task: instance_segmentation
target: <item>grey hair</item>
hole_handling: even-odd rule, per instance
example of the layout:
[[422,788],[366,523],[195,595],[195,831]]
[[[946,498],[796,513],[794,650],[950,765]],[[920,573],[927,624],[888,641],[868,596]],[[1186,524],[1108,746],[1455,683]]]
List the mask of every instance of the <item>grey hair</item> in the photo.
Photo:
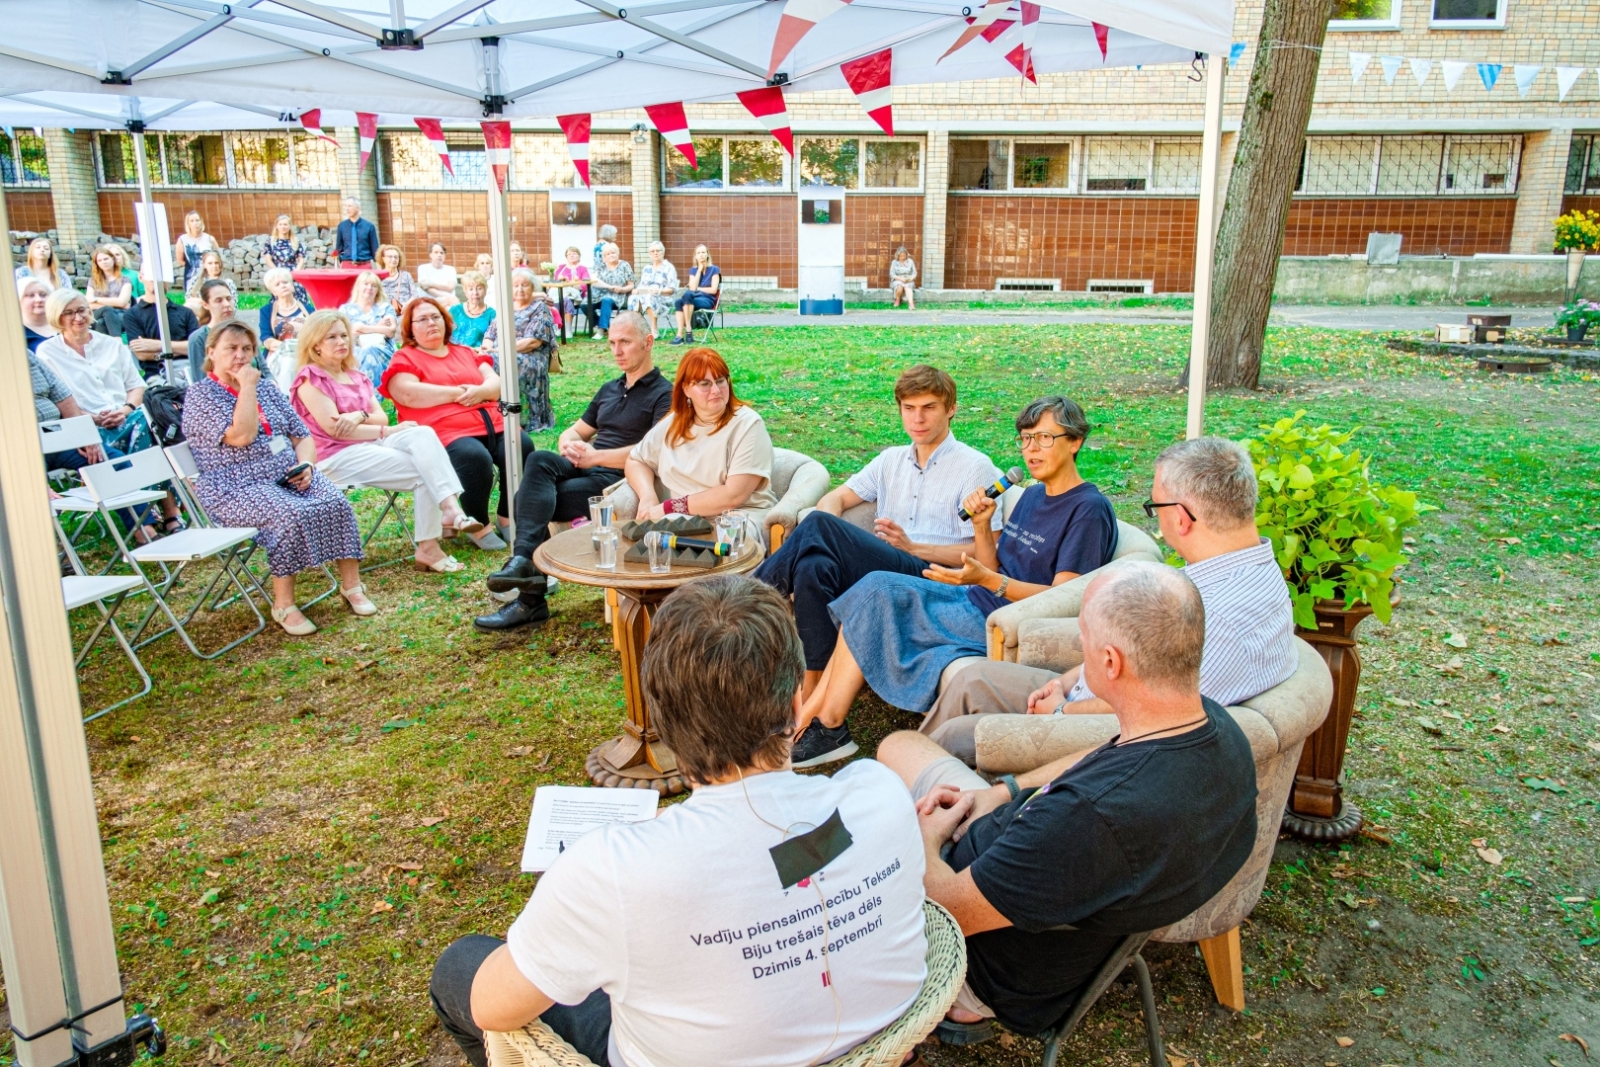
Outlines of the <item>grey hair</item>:
[[664,255],[666,250],[663,242],[657,240],[650,243],[647,250],[649,251],[653,251],[660,248]]
[[1165,449],[1156,459],[1155,470],[1173,500],[1182,503],[1199,519],[1218,530],[1231,530],[1254,521],[1259,494],[1257,480],[1249,454],[1241,445],[1222,437],[1208,436],[1176,443]]
[[517,266],[511,272],[511,277],[513,282],[520,276],[526,276],[529,281],[537,290],[537,285],[538,277],[530,267],[522,266]]
[[1037,426],[1046,415],[1051,415],[1071,439],[1081,441],[1087,438],[1091,428],[1081,407],[1065,396],[1053,395],[1039,398],[1029,403],[1015,419],[1015,428],[1020,432]]
[[1205,610],[1199,591],[1181,570],[1149,561],[1129,561],[1106,570],[1092,581],[1085,594],[1080,619],[1098,645],[1118,648],[1135,678],[1155,688],[1191,693],[1197,691],[1205,633]]
[[610,251],[616,251],[620,257],[620,248],[612,239],[603,241],[601,250],[602,256]]
[[627,324],[632,326],[639,337],[647,343],[653,342],[653,334],[645,317],[642,313],[634,310],[625,310],[614,313],[611,320],[613,332],[616,324]]
[[293,273],[288,268],[275,267],[263,273],[262,278],[262,287],[270,290],[273,284],[278,281],[286,281],[293,282]]
[[611,224],[605,224],[598,228],[597,235],[598,239],[603,242],[614,242],[617,236],[617,230],[615,226]]

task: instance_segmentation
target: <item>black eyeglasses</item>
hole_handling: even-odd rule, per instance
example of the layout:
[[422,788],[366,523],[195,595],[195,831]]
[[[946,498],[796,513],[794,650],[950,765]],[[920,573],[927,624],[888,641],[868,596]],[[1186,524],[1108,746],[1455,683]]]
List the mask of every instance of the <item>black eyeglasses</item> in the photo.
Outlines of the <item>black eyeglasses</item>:
[[1147,517],[1153,518],[1157,517],[1157,510],[1161,508],[1174,507],[1181,507],[1191,522],[1198,522],[1197,518],[1187,506],[1180,502],[1157,502],[1151,497],[1145,501],[1142,506]]

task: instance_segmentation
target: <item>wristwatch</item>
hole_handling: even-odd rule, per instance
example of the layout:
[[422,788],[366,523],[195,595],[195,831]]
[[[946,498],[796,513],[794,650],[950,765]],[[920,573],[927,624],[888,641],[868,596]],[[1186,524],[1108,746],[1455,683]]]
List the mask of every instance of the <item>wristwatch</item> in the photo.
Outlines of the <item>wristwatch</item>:
[[1006,599],[1006,592],[1008,588],[1010,580],[1009,576],[1002,575],[1002,580],[995,594],[998,598]]

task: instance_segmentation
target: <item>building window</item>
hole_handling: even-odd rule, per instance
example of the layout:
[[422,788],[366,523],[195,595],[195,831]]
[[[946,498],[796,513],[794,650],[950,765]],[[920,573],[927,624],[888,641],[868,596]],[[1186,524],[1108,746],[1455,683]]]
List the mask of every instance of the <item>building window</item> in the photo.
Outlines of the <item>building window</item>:
[[43,139],[37,134],[27,130],[15,130],[10,132],[0,132],[0,182],[9,187],[49,187],[49,172]]
[[849,189],[859,188],[860,141],[853,138],[806,138],[799,143],[800,181],[801,185],[827,185]]
[[954,191],[1014,191],[1064,194],[1097,193],[1192,194],[1198,192],[1201,164],[1200,138],[1117,137],[968,139],[952,137],[950,188]]
[[[184,187],[338,189],[337,149],[330,142],[300,133],[284,132],[182,133],[144,134],[150,182],[155,185]],[[94,141],[99,183],[104,188],[125,188],[138,186],[133,140],[128,133],[100,132]]]
[[1013,145],[1013,187],[1019,189],[1048,189],[1065,191],[1070,189],[1072,149],[1071,142],[1029,142],[1018,140]]
[[1449,137],[1438,135],[1410,135],[1402,136],[1332,136],[1307,138],[1295,192],[1315,196],[1374,196],[1499,195],[1515,193],[1521,140],[1518,136],[1472,137]]
[[903,137],[898,140],[865,140],[861,186],[865,189],[920,189],[922,185],[921,164],[921,142]]
[[949,187],[953,190],[1000,191],[1009,190],[1009,139],[974,140],[950,139],[950,172]]
[[[513,156],[510,179],[513,188],[521,190],[541,190],[577,187],[581,184],[562,135],[551,133],[513,133]],[[632,181],[632,142],[627,134],[594,134],[590,142],[589,174],[592,187],[629,189]]]
[[219,134],[196,133],[192,134],[167,134],[162,136],[164,166],[167,185],[227,186],[227,162],[223,136]]
[[886,139],[807,137],[798,143],[799,180],[802,185],[825,184],[854,190],[875,191],[913,191],[921,188],[921,141],[908,138],[892,141]]
[[1307,139],[1300,179],[1296,186],[1295,192],[1317,195],[1339,195],[1371,191],[1377,178],[1378,150],[1379,139],[1375,137],[1313,137]]
[[1436,28],[1503,28],[1508,0],[1430,0],[1432,7],[1430,25]]
[[1515,151],[1508,138],[1451,138],[1447,150],[1441,191],[1466,195],[1509,192],[1514,182]]
[[1332,30],[1382,30],[1399,28],[1401,0],[1335,0],[1333,11],[1328,28]]
[[378,138],[379,183],[382,188],[405,189],[443,189],[484,191],[488,180],[485,146],[480,133],[445,131],[453,172],[446,170],[434,146],[418,131],[384,131]]
[[703,190],[780,191],[788,188],[788,157],[780,144],[768,135],[745,137],[708,136],[695,138],[693,143],[698,165],[692,167],[681,152],[663,142],[663,186],[670,190]]
[[1573,195],[1600,194],[1600,149],[1595,145],[1600,138],[1590,135],[1576,135],[1572,138],[1563,193]]
[[1376,188],[1372,191],[1380,195],[1436,195],[1439,189],[1444,138],[1436,136],[1382,137],[1379,147],[1380,155]]
[[1198,193],[1200,186],[1202,151],[1202,141],[1192,138],[1168,140],[1155,140],[1152,146],[1150,188],[1153,193]]

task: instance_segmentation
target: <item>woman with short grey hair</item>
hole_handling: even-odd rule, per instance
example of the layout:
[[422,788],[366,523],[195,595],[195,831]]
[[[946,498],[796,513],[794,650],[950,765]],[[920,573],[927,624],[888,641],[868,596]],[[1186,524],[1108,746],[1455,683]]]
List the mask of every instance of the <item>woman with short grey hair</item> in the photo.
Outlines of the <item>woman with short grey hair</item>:
[[[549,374],[557,347],[555,326],[550,306],[538,293],[535,273],[526,266],[512,269],[513,318],[518,376],[523,407],[522,418],[523,429],[532,434],[554,426],[554,416],[550,398]],[[496,317],[484,332],[482,348],[493,355],[496,351],[500,319]]]
[[630,262],[620,259],[620,250],[614,242],[607,241],[601,248],[601,256],[591,287],[597,306],[595,338],[603,340],[608,329],[613,310],[624,304],[636,283],[636,277]]
[[675,266],[666,259],[664,243],[655,240],[649,247],[650,262],[640,273],[637,284],[627,302],[627,309],[641,312],[648,317],[652,335],[659,334],[658,316],[671,315],[673,296],[679,284]]

